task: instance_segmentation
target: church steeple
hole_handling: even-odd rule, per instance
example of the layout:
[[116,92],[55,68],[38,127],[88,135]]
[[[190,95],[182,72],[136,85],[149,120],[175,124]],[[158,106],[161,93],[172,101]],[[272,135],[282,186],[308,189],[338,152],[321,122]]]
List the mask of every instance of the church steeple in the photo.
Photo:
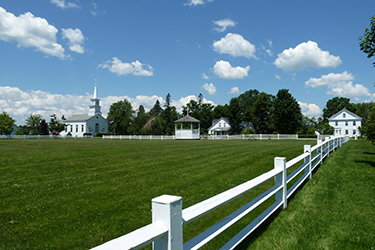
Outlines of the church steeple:
[[97,114],[101,115],[102,114],[100,110],[101,108],[100,103],[100,99],[98,98],[96,78],[95,80],[95,86],[94,91],[93,98],[91,98],[92,103],[93,104],[88,107],[90,108],[89,113],[90,116],[93,116]]

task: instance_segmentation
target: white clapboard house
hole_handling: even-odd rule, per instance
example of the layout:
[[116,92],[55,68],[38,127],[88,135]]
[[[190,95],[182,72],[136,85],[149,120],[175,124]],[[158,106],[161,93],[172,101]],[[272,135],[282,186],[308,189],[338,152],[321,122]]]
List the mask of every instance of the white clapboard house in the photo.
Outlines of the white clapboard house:
[[74,137],[84,137],[84,134],[91,134],[95,136],[98,132],[104,133],[108,133],[108,122],[102,115],[101,111],[100,100],[97,93],[97,86],[95,83],[95,86],[93,98],[91,98],[92,105],[89,106],[89,110],[88,114],[75,114],[65,120],[61,121],[67,125],[65,131],[60,132],[60,135],[64,137],[65,136],[70,135]]
[[329,125],[333,127],[334,127],[334,135],[337,136],[343,135],[347,135],[350,137],[360,136],[360,133],[358,129],[361,125],[362,118],[355,114],[344,108],[329,118],[328,117]]
[[223,117],[219,118],[221,119],[215,119],[212,121],[212,125],[208,130],[208,134],[215,137],[224,137],[228,135],[230,133],[228,133],[231,128],[231,127],[227,118]]

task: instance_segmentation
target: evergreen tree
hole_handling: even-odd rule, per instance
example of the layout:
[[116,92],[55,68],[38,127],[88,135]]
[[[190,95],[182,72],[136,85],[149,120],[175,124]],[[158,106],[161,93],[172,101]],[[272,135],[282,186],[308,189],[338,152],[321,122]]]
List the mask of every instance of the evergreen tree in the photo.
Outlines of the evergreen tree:
[[302,121],[302,115],[300,106],[294,97],[289,93],[287,89],[282,89],[278,91],[278,92],[274,102],[274,113],[275,125],[276,129],[279,133],[286,134],[293,134],[297,132],[301,125]]
[[166,135],[170,135],[174,134],[174,125],[175,117],[173,113],[173,111],[176,109],[172,109],[171,102],[171,96],[169,92],[166,97],[166,100],[164,105],[164,109],[161,114],[161,116],[165,121],[165,125],[164,132]]
[[48,123],[44,120],[46,119],[42,119],[40,125],[39,130],[40,128],[39,134],[42,135],[49,135],[48,128]]
[[160,104],[159,100],[157,100],[153,108],[150,110],[149,115],[152,117],[156,117],[161,115],[162,109],[160,105]]

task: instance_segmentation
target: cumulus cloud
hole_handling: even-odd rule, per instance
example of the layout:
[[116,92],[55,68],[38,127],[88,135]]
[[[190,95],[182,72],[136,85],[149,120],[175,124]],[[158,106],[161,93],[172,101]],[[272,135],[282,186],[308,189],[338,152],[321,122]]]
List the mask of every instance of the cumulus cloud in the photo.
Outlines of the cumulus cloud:
[[153,68],[147,64],[143,64],[137,60],[135,62],[129,63],[123,63],[122,61],[115,57],[113,57],[113,59],[99,65],[99,67],[109,69],[112,73],[116,73],[118,75],[122,75],[127,76],[125,75],[131,74],[137,76],[152,76],[153,74]]
[[202,86],[206,91],[207,91],[209,95],[215,95],[216,93],[216,88],[211,82],[210,84],[206,83]]
[[250,70],[250,66],[246,66],[245,68],[239,66],[235,67],[232,67],[230,63],[227,61],[219,60],[221,61],[217,61],[213,68],[215,75],[219,76],[220,78],[227,79],[243,79],[243,78],[248,76],[248,71]]
[[[203,5],[206,1],[204,0],[189,0],[188,2],[183,5],[192,6]],[[207,0],[207,2],[212,2],[215,0]]]
[[68,39],[69,41],[69,46],[70,50],[81,54],[84,53],[84,49],[82,45],[84,44],[85,38],[82,33],[80,29],[78,29],[78,28],[74,30],[70,28],[66,29],[62,29],[62,30],[63,39]]
[[331,67],[335,67],[342,63],[342,62],[339,56],[330,55],[330,53],[319,48],[317,43],[312,41],[308,41],[300,44],[293,48],[287,49],[280,53],[274,63],[277,67],[282,69],[284,72],[293,71],[300,71],[310,67],[318,69],[323,68]]
[[311,104],[300,102],[297,103],[300,105],[301,111],[304,116],[310,117],[314,116],[315,117],[320,116],[322,114],[322,110],[315,104]]
[[18,47],[35,47],[39,51],[51,56],[55,56],[61,59],[64,59],[68,57],[64,54],[64,49],[61,45],[56,42],[56,34],[58,31],[55,27],[49,24],[46,19],[40,18],[35,16],[29,12],[22,14],[18,17],[13,14],[8,12],[4,9],[0,7],[0,39],[6,42],[10,42],[15,41],[18,43]]
[[235,87],[231,88],[231,89],[228,93],[228,94],[232,94],[236,95],[240,93],[240,92],[238,87]]
[[208,80],[209,79],[209,75],[208,77],[204,72],[202,75],[202,79],[204,79]]
[[241,35],[237,34],[228,33],[225,37],[220,40],[213,43],[213,47],[216,52],[222,54],[228,54],[234,57],[238,57],[243,56],[249,58],[256,58],[255,53],[256,50],[254,45],[249,42],[242,37]]
[[330,90],[326,93],[329,94],[344,97],[355,98],[358,100],[359,97],[366,96],[371,96],[369,89],[362,85],[358,84],[353,85],[354,76],[346,71],[340,74],[332,73],[320,77],[322,78],[311,78],[305,82],[305,86],[315,88],[327,87]]
[[51,3],[55,4],[58,8],[59,7],[63,9],[72,8],[80,8],[80,6],[74,3],[69,2],[65,3],[65,0],[51,0]]
[[[91,103],[92,93],[86,93],[86,95],[69,95],[53,94],[39,90],[26,92],[16,87],[0,86],[0,113],[5,111],[12,117],[16,119],[16,124],[21,125],[25,124],[25,119],[31,115],[29,114],[39,114],[43,116],[43,118],[49,121],[50,115],[55,114],[59,117],[63,116],[68,117],[74,114],[83,114],[88,113]],[[101,111],[106,118],[111,104],[118,101],[126,99],[131,103],[134,110],[136,110],[142,104],[148,112],[152,108],[157,100],[162,104],[165,102],[163,98],[155,95],[149,96],[140,95],[133,98],[126,96],[113,96],[101,97]],[[182,97],[178,100],[172,100],[172,105],[175,106],[178,112],[182,112],[182,106],[187,104],[191,100],[198,100],[197,96],[191,95],[186,97]],[[208,103],[215,105],[213,102],[204,98],[202,103]]]
[[227,28],[228,27],[236,27],[234,26],[238,23],[230,19],[220,19],[222,20],[214,21],[213,20],[214,24],[218,27],[213,28],[217,31],[220,32],[224,32]]

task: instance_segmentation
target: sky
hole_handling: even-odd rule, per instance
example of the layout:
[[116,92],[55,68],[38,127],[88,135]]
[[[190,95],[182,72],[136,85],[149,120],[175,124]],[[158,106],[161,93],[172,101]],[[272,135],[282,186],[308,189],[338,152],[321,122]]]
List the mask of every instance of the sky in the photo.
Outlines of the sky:
[[320,117],[327,101],[335,97],[347,97],[354,103],[375,101],[375,68],[371,65],[375,61],[359,50],[359,38],[370,24],[370,19],[375,13],[375,0],[354,1],[350,0],[281,1],[229,0],[138,0],[116,1],[98,0],[94,1],[72,0],[1,0],[0,8],[0,112],[5,111],[15,119],[17,125],[23,125],[30,114],[41,114],[48,122],[52,114],[68,117],[78,113],[87,113],[96,81],[104,117],[108,112],[111,104],[126,99],[131,102],[135,111],[141,104],[149,111],[158,99],[162,104],[169,92],[174,106],[180,111],[182,106],[202,93],[205,101],[214,105],[223,105],[247,90],[254,89],[274,95],[281,89],[287,89],[300,105],[303,115]]

